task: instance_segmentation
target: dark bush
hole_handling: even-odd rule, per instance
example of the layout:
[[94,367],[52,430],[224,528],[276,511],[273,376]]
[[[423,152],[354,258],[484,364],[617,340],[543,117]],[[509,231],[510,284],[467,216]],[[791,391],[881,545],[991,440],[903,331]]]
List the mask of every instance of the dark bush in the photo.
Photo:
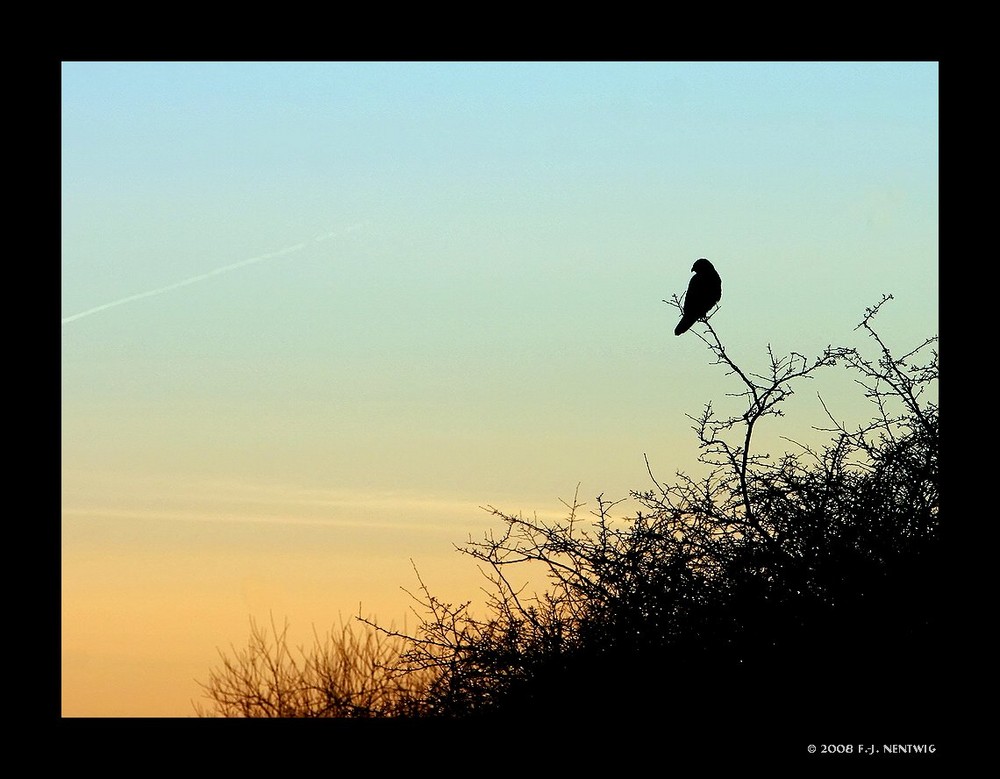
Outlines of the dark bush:
[[[877,357],[870,361],[856,348],[829,348],[814,360],[795,353],[779,358],[768,349],[768,368],[758,375],[734,363],[709,321],[699,336],[736,386],[741,411],[719,418],[710,403],[693,421],[705,474],[697,478],[680,473],[666,486],[649,471],[652,488],[630,494],[639,507],[628,519],[613,516],[618,503],[599,496],[591,512],[574,497],[564,522],[548,523],[488,507],[498,530],[459,548],[481,564],[489,584],[486,617],[472,616],[468,604],[441,603],[422,583],[415,596],[422,621],[413,635],[369,624],[374,631],[404,643],[369,672],[381,680],[421,680],[406,687],[405,706],[386,707],[383,714],[507,721],[603,722],[641,718],[676,735],[688,727],[700,733],[793,732],[789,722],[825,738],[890,737],[894,727],[911,738],[938,716],[943,676],[939,654],[946,588],[940,532],[936,337],[928,339],[900,359],[893,356],[871,324],[889,296],[867,312],[859,328],[875,342]],[[756,450],[754,434],[767,417],[782,415],[782,404],[799,384],[836,365],[851,370],[876,412],[866,424],[849,429],[828,410],[827,444],[818,449],[792,443],[794,451],[775,458]],[[518,583],[544,575],[547,585],[531,593]]]

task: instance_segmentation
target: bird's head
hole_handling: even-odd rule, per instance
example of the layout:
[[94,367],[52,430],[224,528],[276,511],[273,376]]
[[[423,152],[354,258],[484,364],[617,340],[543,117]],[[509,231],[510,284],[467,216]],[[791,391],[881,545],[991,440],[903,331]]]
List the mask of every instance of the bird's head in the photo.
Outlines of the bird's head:
[[699,272],[703,270],[708,270],[713,269],[713,266],[709,260],[705,258],[700,258],[696,260],[692,267],[692,272]]

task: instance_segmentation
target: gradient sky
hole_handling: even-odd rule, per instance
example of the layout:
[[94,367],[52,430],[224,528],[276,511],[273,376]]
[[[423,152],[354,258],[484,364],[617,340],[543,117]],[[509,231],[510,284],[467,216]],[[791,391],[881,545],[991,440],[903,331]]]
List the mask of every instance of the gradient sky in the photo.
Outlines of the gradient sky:
[[[938,68],[936,63],[69,63],[62,70],[62,703],[65,716],[189,716],[219,649],[246,643],[249,618],[287,620],[303,642],[357,611],[401,626],[415,582],[411,558],[434,593],[453,600],[482,599],[475,565],[452,548],[490,526],[484,505],[556,518],[579,485],[583,501],[649,487],[644,452],[661,480],[694,467],[698,451],[687,416],[737,390],[695,335],[672,336],[678,312],[661,301],[685,290],[694,259],[710,257],[723,277],[724,298],[713,323],[736,361],[763,372],[767,347],[815,355],[828,345],[865,345],[854,327],[884,292],[895,295],[877,321],[889,344],[907,350],[938,330]],[[847,421],[868,417],[849,376],[835,375],[799,389],[780,425],[769,427],[761,442],[780,446],[779,433],[801,439],[824,420],[816,392]]]

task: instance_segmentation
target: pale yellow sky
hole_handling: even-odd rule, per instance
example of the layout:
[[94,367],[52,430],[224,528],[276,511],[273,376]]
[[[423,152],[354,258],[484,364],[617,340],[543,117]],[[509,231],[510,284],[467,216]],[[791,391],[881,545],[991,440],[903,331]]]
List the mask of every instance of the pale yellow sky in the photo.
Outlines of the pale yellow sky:
[[[194,680],[205,681],[220,648],[241,647],[248,638],[250,617],[263,624],[288,620],[292,644],[312,645],[314,628],[320,635],[359,611],[385,625],[415,625],[410,606],[417,606],[401,588],[417,593],[419,584],[413,565],[435,595],[456,602],[480,598],[484,582],[473,560],[453,550],[453,544],[480,538],[492,521],[487,512],[461,501],[401,494],[294,489],[286,485],[242,485],[217,481],[129,479],[115,485],[115,475],[66,472],[64,476],[62,587],[63,716],[191,716],[201,692]],[[542,517],[555,520],[564,514],[554,508]],[[101,496],[114,495],[113,503],[99,503]]]

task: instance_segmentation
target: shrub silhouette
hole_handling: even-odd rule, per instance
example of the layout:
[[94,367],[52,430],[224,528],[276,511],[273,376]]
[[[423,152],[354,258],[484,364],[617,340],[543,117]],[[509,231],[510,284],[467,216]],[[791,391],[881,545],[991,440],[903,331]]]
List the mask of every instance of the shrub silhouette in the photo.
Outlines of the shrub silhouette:
[[[735,364],[709,322],[697,334],[738,385],[739,413],[718,417],[711,403],[693,420],[706,476],[678,474],[674,484],[662,484],[647,465],[653,488],[630,494],[640,507],[629,519],[613,516],[617,502],[599,496],[590,512],[574,497],[564,521],[551,523],[486,507],[501,529],[458,548],[479,562],[488,583],[486,617],[473,616],[468,603],[450,604],[433,597],[417,574],[420,623],[413,635],[363,620],[378,636],[400,642],[399,651],[370,665],[370,674],[384,680],[409,680],[404,704],[383,706],[382,715],[463,718],[553,718],[561,715],[643,717],[698,723],[701,729],[799,716],[813,726],[843,726],[845,706],[855,729],[892,720],[899,727],[920,725],[937,700],[939,681],[933,673],[943,605],[939,529],[938,407],[930,397],[939,375],[935,336],[896,359],[872,325],[888,296],[866,312],[859,328],[874,340],[878,354],[873,362],[855,348],[828,348],[814,360],[795,353],[779,358],[768,349],[768,368],[758,375]],[[778,415],[796,385],[837,364],[850,370],[876,410],[868,424],[849,429],[829,411],[828,443],[819,449],[793,443],[795,451],[774,459],[755,449],[754,433],[766,418]],[[529,595],[520,581],[547,576],[547,588]],[[240,699],[239,675],[229,698]],[[221,687],[206,690],[218,705]]]
[[251,619],[249,645],[229,656],[220,651],[221,666],[211,671],[207,682],[200,684],[212,707],[194,706],[200,716],[267,718],[365,718],[415,716],[422,712],[421,700],[426,684],[418,674],[398,674],[391,671],[401,650],[400,642],[375,631],[360,628],[354,623],[341,621],[339,627],[322,638],[314,634],[314,643],[308,651],[303,646],[292,652],[287,639],[289,624],[285,622],[280,631],[272,618],[269,628]]

